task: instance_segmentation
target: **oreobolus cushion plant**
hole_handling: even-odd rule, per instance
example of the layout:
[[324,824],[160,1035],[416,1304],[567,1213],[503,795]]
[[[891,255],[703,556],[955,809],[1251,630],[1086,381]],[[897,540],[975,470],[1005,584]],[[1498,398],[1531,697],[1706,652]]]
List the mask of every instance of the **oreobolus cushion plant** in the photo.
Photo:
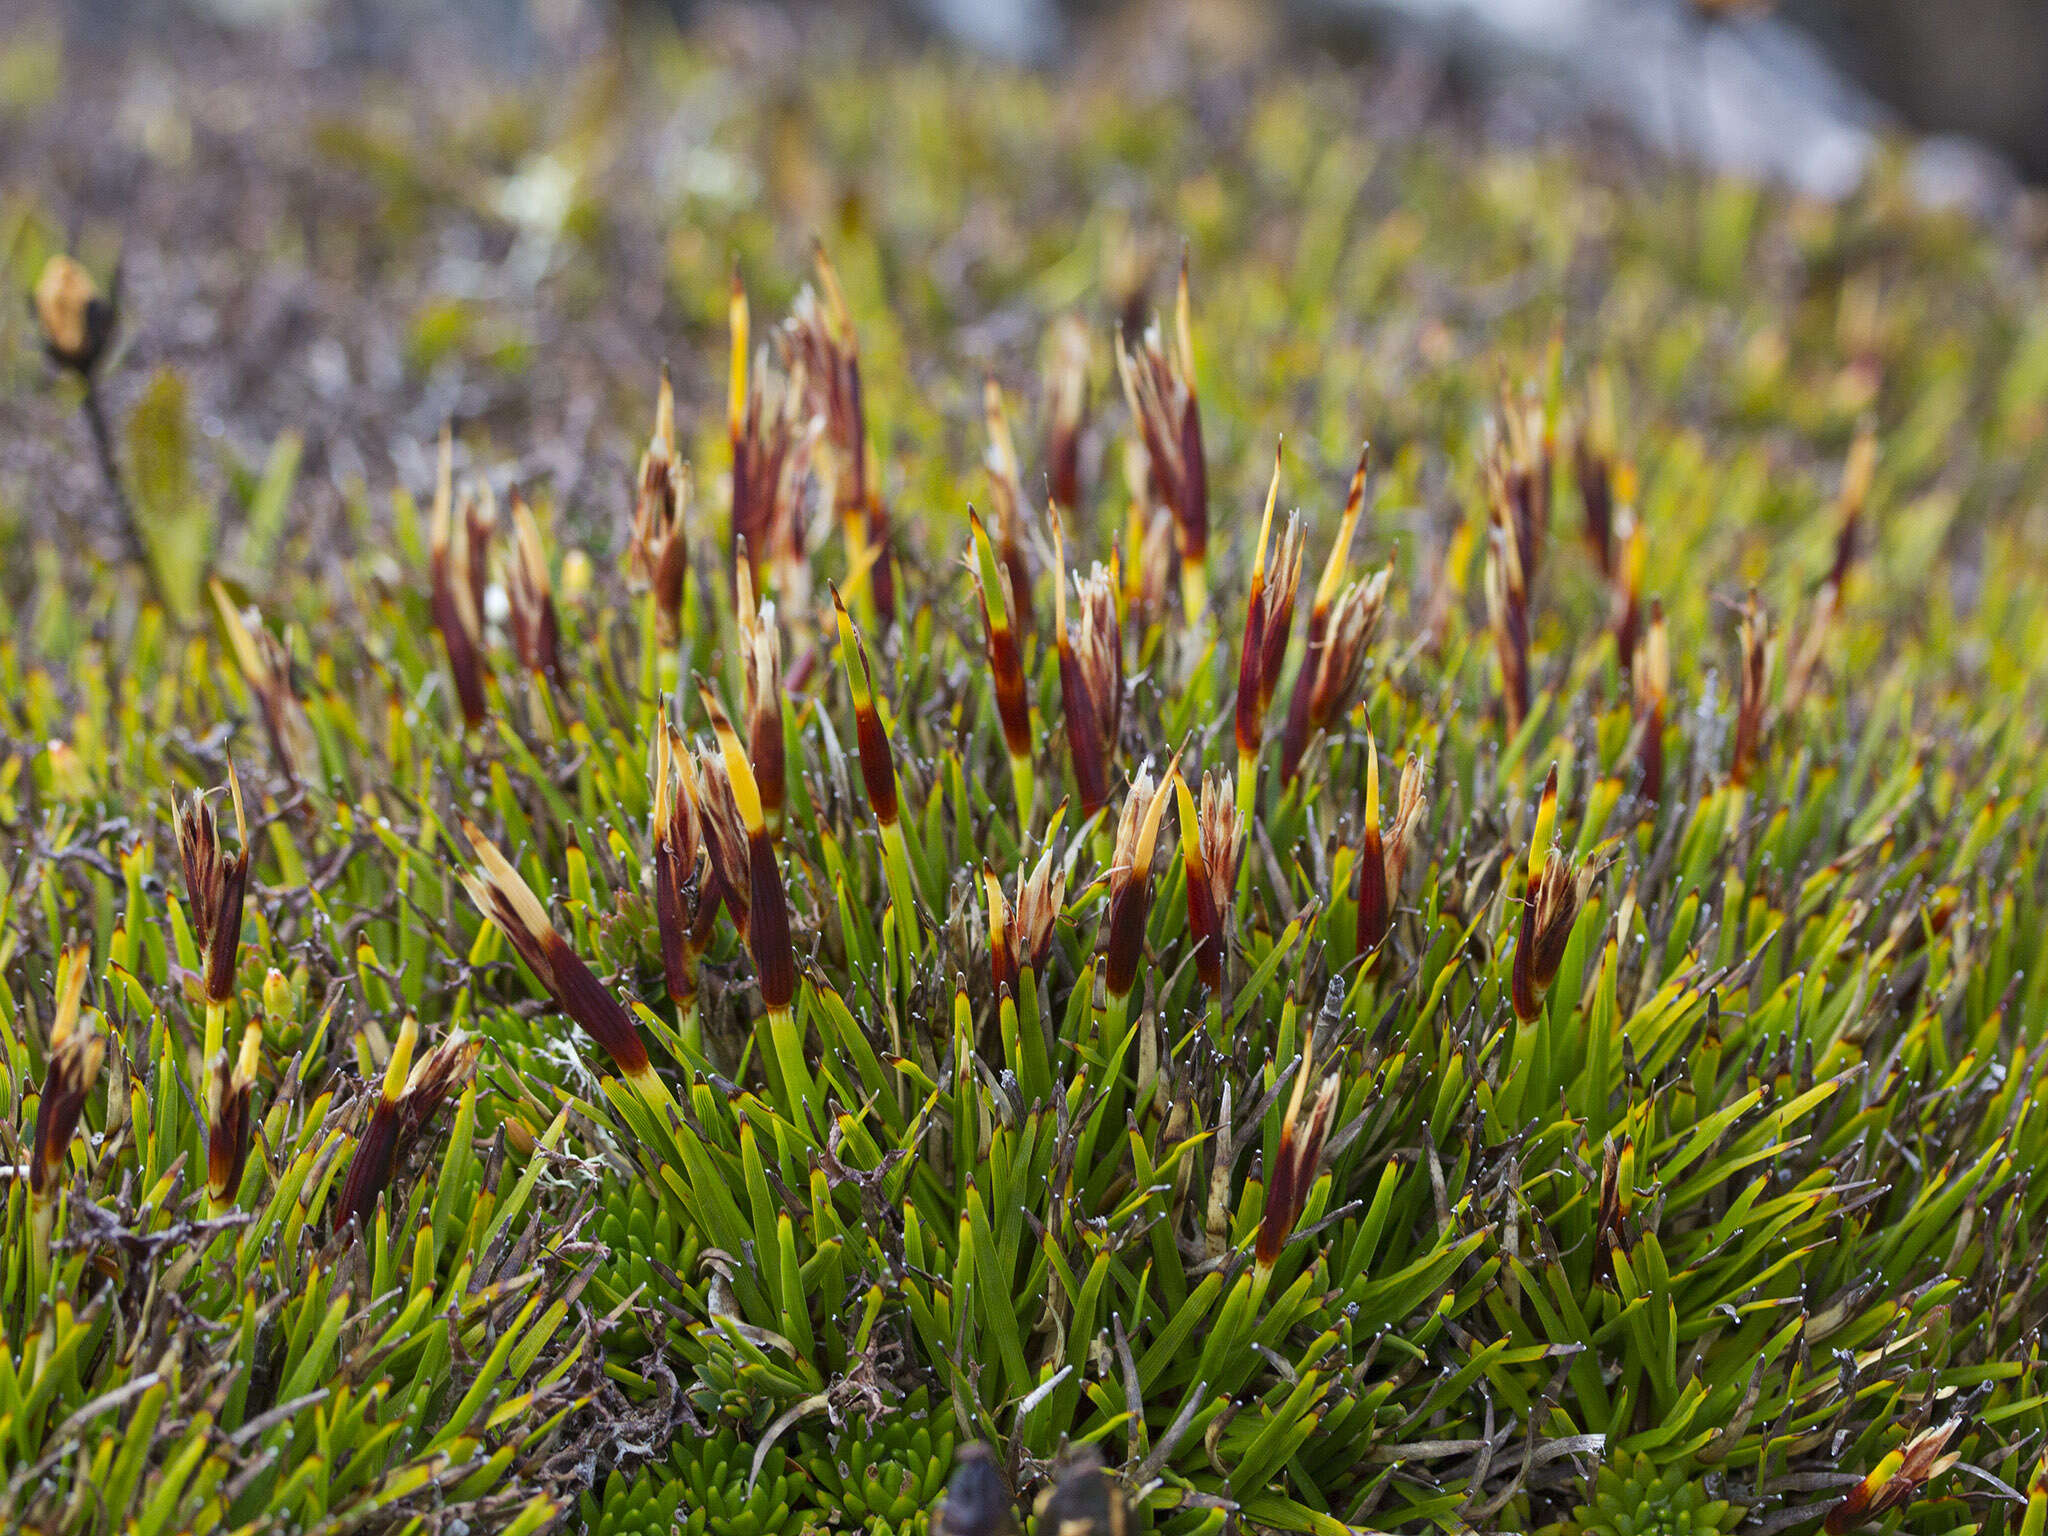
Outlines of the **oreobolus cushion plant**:
[[[633,219],[626,127],[680,101],[716,111],[755,202],[689,193],[662,260],[672,323],[587,389],[602,476],[571,476],[468,394],[334,520],[298,528],[292,455],[234,482],[245,512],[175,557],[152,513],[188,448],[163,385],[100,473],[136,479],[137,560],[41,552],[34,485],[13,485],[0,657],[0,1109],[10,1173],[0,1231],[0,1506],[16,1528],[59,1531],[1014,1533],[2044,1531],[2041,1229],[2048,1200],[2042,730],[2048,324],[2000,238],[1909,208],[1888,181],[1837,207],[1664,171],[1365,136],[1328,81],[1283,79],[1220,116],[988,70],[818,59],[799,110],[707,91],[700,56],[670,48],[611,71],[607,112],[500,124],[575,184],[553,304],[581,305]],[[26,207],[8,271],[36,301],[6,365],[24,390],[106,392],[143,298],[107,304],[83,265],[23,270],[46,225]],[[405,231],[477,220],[485,148],[458,138],[429,178],[381,118],[319,150]],[[890,164],[870,194],[803,228],[803,167]],[[518,393],[551,367],[547,347],[466,362]],[[935,231],[958,224],[974,260],[926,266]]]

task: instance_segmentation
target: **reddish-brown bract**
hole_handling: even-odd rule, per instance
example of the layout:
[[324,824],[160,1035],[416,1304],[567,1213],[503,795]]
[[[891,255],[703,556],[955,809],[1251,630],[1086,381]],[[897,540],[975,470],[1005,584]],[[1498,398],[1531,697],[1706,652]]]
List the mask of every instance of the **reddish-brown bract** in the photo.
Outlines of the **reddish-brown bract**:
[[221,848],[216,820],[205,796],[195,792],[183,811],[173,799],[173,822],[182,865],[191,925],[202,965],[204,995],[210,1005],[223,1006],[232,999],[250,853],[238,778],[231,760],[228,765],[229,786],[236,819],[239,847],[231,856]]
[[688,564],[685,518],[690,495],[689,467],[679,460],[676,449],[673,392],[665,366],[660,380],[654,433],[640,463],[627,569],[652,593],[658,637],[665,646],[674,644],[679,633]]
[[473,823],[464,818],[463,830],[482,866],[482,875],[462,870],[460,877],[479,909],[499,927],[555,1003],[604,1050],[622,1076],[635,1077],[650,1071],[647,1050],[628,1011],[554,928],[538,898],[502,853]]
[[1169,354],[1156,323],[1149,327],[1133,352],[1121,336],[1118,342],[1118,367],[1131,414],[1142,436],[1152,484],[1173,517],[1182,561],[1199,563],[1206,558],[1208,535],[1206,463],[1194,375],[1187,266],[1183,260],[1176,301],[1176,349]]
[[1116,754],[1121,716],[1123,687],[1121,641],[1114,572],[1096,564],[1085,579],[1075,576],[1077,622],[1069,629],[1064,584],[1063,542],[1058,511],[1052,513],[1059,567],[1056,594],[1056,635],[1066,731],[1083,815],[1091,816],[1107,802],[1109,770]]
[[1254,1260],[1261,1271],[1271,1271],[1297,1225],[1315,1180],[1316,1170],[1335,1112],[1340,1079],[1334,1072],[1324,1078],[1305,1116],[1303,1110],[1304,1093],[1312,1072],[1312,1051],[1305,1052],[1289,1098],[1254,1246]]
[[1171,771],[1155,784],[1148,768],[1141,768],[1129,791],[1118,828],[1112,867],[1105,944],[1105,985],[1111,998],[1124,998],[1131,991],[1144,950],[1144,932],[1150,907],[1152,866],[1158,830],[1173,776]]
[[1823,1527],[1828,1536],[1842,1536],[1908,1503],[1929,1480],[1954,1465],[1960,1457],[1945,1450],[1963,1421],[1960,1415],[1914,1434],[1901,1449],[1888,1455],[1827,1514]]

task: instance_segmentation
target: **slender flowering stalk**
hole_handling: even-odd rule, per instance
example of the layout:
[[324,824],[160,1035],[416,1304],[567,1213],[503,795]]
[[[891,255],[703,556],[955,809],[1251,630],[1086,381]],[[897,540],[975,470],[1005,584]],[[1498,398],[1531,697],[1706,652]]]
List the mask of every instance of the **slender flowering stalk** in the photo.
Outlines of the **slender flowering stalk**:
[[1030,567],[1025,552],[1024,523],[1029,505],[1023,490],[1021,470],[1000,388],[992,377],[984,381],[984,415],[989,442],[985,462],[991,485],[991,502],[1003,569],[1008,578],[1014,611],[1013,624],[1019,632],[1028,633],[1032,627],[1031,596],[1033,589]]
[[688,562],[685,528],[691,489],[688,467],[677,456],[674,395],[666,365],[659,383],[654,431],[640,463],[627,563],[628,575],[648,592],[654,636],[665,653],[673,649],[680,635]]
[[837,275],[821,244],[814,249],[814,263],[823,302],[809,286],[799,293],[789,325],[795,355],[800,356],[813,412],[824,422],[825,480],[845,539],[850,580],[869,573],[856,592],[857,602],[885,625],[896,618],[889,550],[888,518],[870,458],[856,335]]
[[749,750],[770,839],[779,841],[783,832],[786,796],[786,778],[779,635],[774,602],[756,602],[752,574],[744,545],[735,570],[736,613],[740,632],[743,712],[747,722]]
[[332,1217],[337,1234],[354,1225],[357,1235],[365,1233],[401,1154],[446,1100],[463,1089],[473,1077],[482,1042],[459,1029],[414,1064],[419,1034],[418,1019],[408,1012],[404,1018],[367,1124],[361,1134]]
[[1339,527],[1314,593],[1306,630],[1305,644],[1282,732],[1281,783],[1293,783],[1315,738],[1357,702],[1365,661],[1384,607],[1393,572],[1391,560],[1382,570],[1346,584],[1349,552],[1363,511],[1370,470],[1370,445],[1364,446],[1351,479]]
[[1028,831],[1035,789],[1029,699],[1012,596],[1014,590],[1011,573],[997,563],[993,545],[975,510],[970,506],[971,551],[969,565],[984,626],[985,654],[1011,772],[1020,832]]
[[670,1092],[652,1068],[644,1042],[629,1012],[552,925],[545,908],[513,865],[481,830],[465,817],[462,828],[481,867],[481,873],[463,869],[459,878],[481,912],[503,932],[557,1007],[588,1034],[611,1060],[616,1071],[651,1105],[659,1108],[671,1102]]
[[1141,767],[1127,794],[1117,832],[1113,859],[1108,875],[1110,894],[1103,928],[1104,976],[1112,1028],[1120,1027],[1143,956],[1145,929],[1151,903],[1153,863],[1161,821],[1172,787],[1174,774],[1170,764],[1166,777],[1155,782],[1148,766]]
[[1083,508],[1081,442],[1089,414],[1089,381],[1090,343],[1088,329],[1078,316],[1068,313],[1055,323],[1050,358],[1044,384],[1046,427],[1045,458],[1050,500],[1073,511]]
[[1335,1071],[1325,1076],[1304,1113],[1305,1090],[1313,1075],[1313,1041],[1302,1058],[1281,1126],[1281,1134],[1254,1244],[1255,1288],[1262,1292],[1306,1206],[1337,1105],[1339,1077]]
[[290,649],[259,618],[252,627],[218,578],[209,582],[209,592],[245,682],[257,701],[274,760],[290,786],[296,790],[305,783],[318,751],[307,715],[294,687]]
[[210,1215],[217,1216],[232,1208],[246,1167],[252,1131],[251,1094],[261,1061],[262,1025],[260,1016],[251,1018],[245,1026],[238,1053],[232,1065],[225,1048],[214,1059],[208,1076],[206,1100],[208,1201]]
[[793,1114],[812,1103],[812,1088],[801,1035],[793,1014],[797,977],[786,894],[773,843],[766,826],[754,774],[735,727],[713,694],[700,684],[699,695],[719,745],[733,798],[747,837],[750,918],[747,939],[765,1009],[764,1055],[778,1070],[785,1097],[784,1108]]
[[1176,349],[1169,354],[1156,322],[1148,327],[1134,354],[1120,335],[1117,350],[1118,369],[1131,414],[1143,440],[1153,486],[1173,517],[1181,567],[1184,612],[1191,624],[1200,624],[1207,611],[1208,490],[1198,397],[1196,393],[1187,262],[1184,257],[1178,283],[1175,316]]
[[207,1006],[203,1060],[211,1060],[223,1049],[226,1009],[232,1000],[250,853],[247,828],[238,777],[231,759],[228,764],[228,784],[236,821],[238,848],[232,856],[221,848],[218,825],[205,795],[195,792],[182,810],[174,798],[171,812],[186,887],[188,915],[202,967],[202,987]]
[[480,729],[486,716],[488,669],[484,649],[482,581],[477,576],[492,524],[466,494],[459,509],[454,494],[452,432],[443,426],[430,522],[431,615],[441,638],[463,722],[468,729]]
[[706,857],[701,803],[704,795],[693,760],[663,702],[655,734],[652,816],[652,859],[656,918],[667,992],[677,1012],[679,1034],[694,1047],[701,1043],[698,991],[699,962],[709,943],[719,904],[719,882]]
[[842,665],[853,700],[860,767],[869,803],[881,835],[885,871],[890,888],[896,928],[907,968],[921,954],[922,945],[921,924],[916,910],[907,844],[899,816],[897,776],[887,730],[879,714],[866,650],[850,616],[835,587],[832,594],[839,633]]
[[1671,684],[1671,666],[1665,622],[1660,601],[1651,600],[1650,621],[1630,674],[1639,740],[1636,757],[1640,768],[1640,795],[1650,805],[1662,800],[1665,769],[1664,742],[1667,702]]
[[1843,1536],[1910,1502],[1930,1480],[1953,1467],[1960,1459],[1959,1453],[1947,1452],[1947,1446],[1963,1422],[1961,1415],[1915,1433],[1900,1447],[1888,1453],[1826,1516],[1822,1527],[1827,1536]]
[[1263,722],[1277,686],[1278,676],[1290,634],[1301,563],[1303,535],[1298,514],[1291,514],[1276,546],[1269,573],[1268,548],[1280,477],[1281,457],[1278,447],[1258,536],[1241,643],[1234,721],[1238,760],[1237,807],[1240,818],[1250,819],[1256,803],[1258,760],[1263,740]]
[[1203,774],[1199,807],[1186,781],[1176,772],[1173,777],[1186,880],[1189,929],[1194,939],[1197,976],[1210,996],[1212,1019],[1219,1025],[1234,887],[1245,837],[1243,820],[1231,800],[1222,774]]
[[1107,571],[1097,562],[1086,579],[1075,576],[1077,619],[1071,631],[1067,619],[1062,529],[1058,509],[1051,510],[1060,580],[1055,587],[1056,635],[1066,731],[1083,817],[1093,816],[1107,802],[1109,773],[1119,741],[1123,689],[1122,656],[1114,566]]
[[1533,1022],[1540,1014],[1546,994],[1562,962],[1574,926],[1588,896],[1597,870],[1590,863],[1574,871],[1570,858],[1551,842],[1557,815],[1557,771],[1554,763],[1547,776],[1531,840],[1527,871],[1528,890],[1524,897],[1511,974],[1511,997],[1516,1014],[1523,1023]]
[[512,502],[514,548],[507,566],[505,586],[515,653],[530,675],[560,687],[568,680],[560,649],[560,632],[545,552],[538,523],[524,498],[515,492]]
[[100,381],[100,367],[118,322],[120,274],[117,266],[111,292],[103,295],[85,266],[61,251],[48,257],[29,296],[45,354],[54,365],[74,373],[83,389],[81,403],[103,483],[121,521],[129,557],[140,565],[160,596],[164,582],[120,473]]

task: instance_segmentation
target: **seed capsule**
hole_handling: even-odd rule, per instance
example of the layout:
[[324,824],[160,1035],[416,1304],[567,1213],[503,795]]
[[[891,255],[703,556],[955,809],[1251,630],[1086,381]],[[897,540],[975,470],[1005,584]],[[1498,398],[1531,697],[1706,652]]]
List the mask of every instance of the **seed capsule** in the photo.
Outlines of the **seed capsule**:
[[113,333],[116,315],[113,303],[101,293],[87,269],[73,258],[60,252],[46,260],[32,292],[30,306],[38,324],[44,348],[53,361],[82,375],[92,373]]

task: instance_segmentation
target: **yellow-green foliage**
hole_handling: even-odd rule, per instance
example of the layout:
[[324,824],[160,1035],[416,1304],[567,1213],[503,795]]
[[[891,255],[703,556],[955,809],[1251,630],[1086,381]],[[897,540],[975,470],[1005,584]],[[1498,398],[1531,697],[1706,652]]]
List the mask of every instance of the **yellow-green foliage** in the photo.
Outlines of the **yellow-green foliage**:
[[[433,576],[430,470],[348,489],[344,517],[294,518],[308,419],[222,479],[175,370],[148,385],[122,439],[153,574],[94,564],[0,456],[0,1114],[12,1176],[0,1225],[0,1512],[46,1530],[681,1529],[713,1536],[918,1528],[961,1443],[987,1441],[1024,1509],[1063,1443],[1096,1441],[1151,1529],[1810,1529],[1867,1473],[1912,1530],[2018,1530],[2043,1439],[2043,812],[2048,312],[2029,264],[1994,236],[1908,208],[1889,179],[1839,208],[1635,164],[1372,137],[1344,77],[1271,70],[1203,113],[1110,71],[1069,82],[961,63],[805,54],[785,91],[690,46],[648,42],[531,94],[426,93],[303,132],[296,149],[354,201],[305,211],[326,262],[354,263],[413,369],[392,417],[415,420],[430,374],[495,391],[575,390],[602,473],[559,486],[523,462],[565,675],[550,682],[516,660],[512,474],[540,413],[456,426],[458,498],[489,477],[500,496],[474,639],[487,669],[483,724],[464,729],[443,638],[464,572]],[[780,668],[750,718],[731,578],[724,330],[735,262],[771,379],[816,233],[836,267],[859,342],[867,449],[889,534],[882,566],[854,564],[823,478],[802,482],[802,553],[763,566]],[[780,734],[788,815],[767,857],[785,895],[797,982],[789,1013],[762,1009],[755,948],[718,916],[687,1008],[665,987],[649,779],[663,712],[709,758],[701,680],[737,719],[736,768]],[[1243,858],[1199,839],[1226,940],[1220,994],[1199,984],[1180,819],[1208,769],[1239,775],[1234,720],[1258,518],[1282,432],[1276,529],[1300,506],[1306,550],[1250,772]],[[1168,355],[1181,241],[1210,495],[1206,593],[1125,467],[1115,317],[1160,312]],[[1392,569],[1351,686],[1287,783],[1279,747],[1347,477],[1364,438],[1377,458],[1344,581]],[[632,1078],[571,1021],[456,877],[481,867],[465,818],[505,853],[648,1045],[653,1075]],[[1055,588],[1114,549],[1122,703],[1106,809],[1081,814],[1055,639]],[[251,871],[229,1002],[210,1019],[169,805],[226,784],[232,757],[247,801]],[[626,547],[663,356],[677,379],[687,580],[671,643]],[[969,503],[996,529],[1015,494],[1031,762],[1004,750],[980,608],[1012,579],[971,551]],[[1042,367],[1062,316],[1082,318],[1092,405],[1055,570]],[[208,1212],[209,1029],[229,1045],[262,1022],[247,1171]],[[431,289],[433,239],[480,228],[543,275],[531,310]],[[105,1048],[43,1200],[27,1188],[40,1097],[90,1038]],[[830,580],[859,628],[901,820],[878,828]],[[0,332],[0,375],[68,456],[86,441],[19,319]],[[331,1231],[345,1182],[387,1096],[399,1154],[365,1237]],[[474,1080],[434,1107],[388,1067],[411,1014],[419,1058],[481,1040]],[[26,190],[4,205],[8,284],[27,288],[59,222]],[[983,371],[1002,381],[1022,463],[1007,489],[984,468]],[[1385,944],[1359,955],[1360,859],[1398,853]],[[630,282],[663,295],[660,327],[587,338]],[[1121,912],[1143,943],[1132,994],[1107,993],[1102,949]],[[1050,846],[1057,908],[1033,931],[1019,884]],[[1152,862],[1127,798],[1145,765],[1163,787]],[[999,883],[1015,986],[999,995],[985,867]],[[59,953],[88,947],[80,1024],[63,1011]],[[1612,537],[1589,538],[1585,498],[1609,486]],[[684,896],[718,894],[693,845]]]

